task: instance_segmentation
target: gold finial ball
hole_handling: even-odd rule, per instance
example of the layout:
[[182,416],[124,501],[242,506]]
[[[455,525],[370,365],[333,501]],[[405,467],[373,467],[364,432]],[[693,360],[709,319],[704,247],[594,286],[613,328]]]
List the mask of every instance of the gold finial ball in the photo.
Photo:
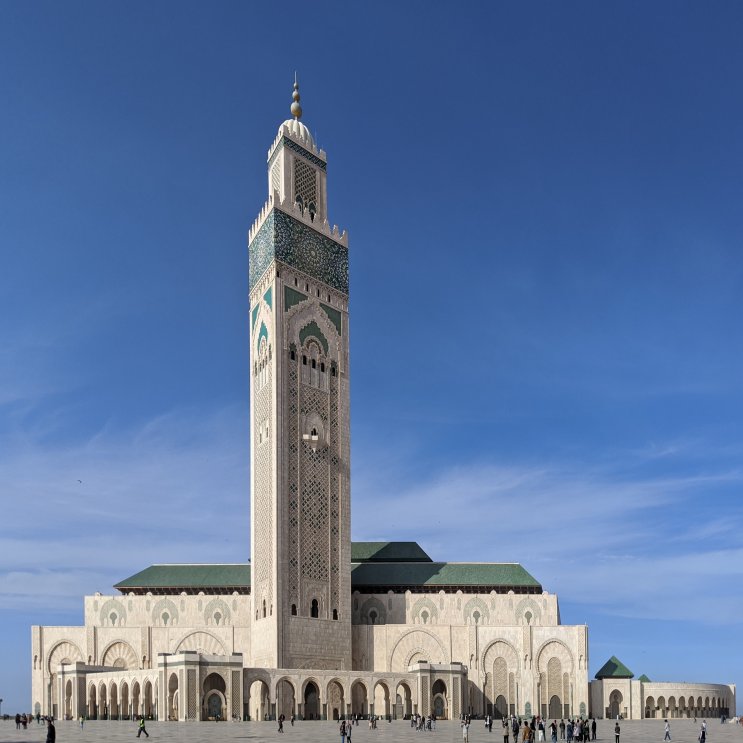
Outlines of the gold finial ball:
[[296,73],[292,96],[293,102],[291,105],[291,114],[297,119],[301,118],[302,113],[302,109],[299,103],[300,98],[298,81],[296,79]]

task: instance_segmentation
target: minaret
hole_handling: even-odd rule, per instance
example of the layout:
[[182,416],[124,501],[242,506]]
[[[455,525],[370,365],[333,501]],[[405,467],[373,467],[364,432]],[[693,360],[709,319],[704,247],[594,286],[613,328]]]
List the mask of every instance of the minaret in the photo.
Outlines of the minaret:
[[250,335],[251,341],[251,533],[252,591],[251,662],[254,667],[336,669],[351,669],[349,335],[348,310],[348,238],[327,220],[326,158],[301,120],[299,85],[295,79],[291,111],[293,118],[283,122],[268,153],[268,200],[249,232]]

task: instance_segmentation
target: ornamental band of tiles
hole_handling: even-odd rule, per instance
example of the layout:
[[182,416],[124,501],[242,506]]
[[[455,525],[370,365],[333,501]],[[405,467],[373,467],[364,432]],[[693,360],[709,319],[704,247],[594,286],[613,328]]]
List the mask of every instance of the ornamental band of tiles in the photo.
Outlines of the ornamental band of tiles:
[[120,595],[85,597],[83,627],[32,627],[32,713],[115,719],[144,715],[161,720],[264,719],[293,714],[305,720],[376,714],[398,719],[416,713],[457,718],[461,713],[561,717],[589,714],[630,718],[735,714],[734,685],[660,683],[633,674],[613,657],[588,684],[588,627],[561,624],[558,600],[517,563],[436,563],[414,542],[350,542],[349,268],[347,235],[328,223],[327,160],[302,122],[296,82],[291,119],[283,123],[268,153],[268,199],[249,231],[250,349],[251,564],[153,565],[115,585]]

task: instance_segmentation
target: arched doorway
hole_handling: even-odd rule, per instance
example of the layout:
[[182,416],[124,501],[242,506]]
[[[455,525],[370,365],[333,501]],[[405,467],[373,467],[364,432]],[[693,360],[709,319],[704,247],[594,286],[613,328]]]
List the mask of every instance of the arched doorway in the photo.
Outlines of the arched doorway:
[[107,689],[104,683],[102,681],[99,686],[98,693],[98,711],[99,709],[98,719],[108,719],[107,690]]
[[179,690],[178,677],[176,673],[171,673],[168,683],[167,718],[169,720],[179,720]]
[[140,706],[141,694],[140,685],[138,681],[135,681],[132,686],[132,714],[135,718],[142,714]]
[[655,700],[653,696],[648,696],[646,700],[645,709],[645,717],[649,719],[655,718],[656,714],[655,707]]
[[268,719],[270,711],[270,703],[269,688],[266,682],[261,679],[256,679],[251,684],[249,690],[249,713],[252,720],[263,721]]
[[97,719],[97,700],[96,687],[94,683],[91,683],[89,687],[88,694],[88,710],[87,715],[89,719]]
[[226,719],[226,683],[223,677],[216,672],[212,672],[205,677],[202,688],[203,692],[202,701],[202,720],[222,720]]
[[390,696],[388,686],[383,682],[377,682],[374,688],[374,715],[386,718],[390,716]]
[[317,685],[312,681],[308,681],[305,687],[303,701],[303,719],[308,720],[316,720],[320,719],[320,706],[319,691]]
[[287,679],[282,679],[277,683],[276,690],[276,711],[277,715],[284,715],[285,718],[290,719],[291,715],[296,713],[296,704],[295,689],[292,683]]
[[609,719],[616,719],[622,712],[623,695],[617,690],[615,690],[610,693],[609,704]]
[[432,711],[438,720],[447,719],[448,706],[447,703],[447,691],[445,683],[439,679],[433,684],[431,692],[432,696]]
[[338,720],[346,714],[343,688],[339,681],[333,680],[328,684],[327,691],[327,715],[329,719]]
[[153,703],[152,694],[153,690],[152,683],[147,679],[144,684],[144,691],[143,710],[142,712],[147,719],[153,716]]
[[550,699],[549,703],[548,712],[548,716],[554,719],[562,717],[562,705],[560,697],[554,694]]
[[412,715],[412,696],[410,688],[408,684],[402,681],[397,687],[396,696],[396,717],[399,719],[404,719]]
[[351,690],[352,710],[352,714],[364,717],[368,714],[368,706],[366,686],[360,681],[356,681],[352,686]]
[[121,719],[129,719],[129,692],[128,685],[125,681],[121,683],[121,701],[120,705],[121,713]]
[[109,712],[110,710],[109,718],[115,720],[119,719],[118,687],[116,683],[112,682],[110,686],[109,697]]
[[506,696],[500,695],[496,699],[494,712],[493,716],[497,719],[502,719],[507,716],[508,712]]

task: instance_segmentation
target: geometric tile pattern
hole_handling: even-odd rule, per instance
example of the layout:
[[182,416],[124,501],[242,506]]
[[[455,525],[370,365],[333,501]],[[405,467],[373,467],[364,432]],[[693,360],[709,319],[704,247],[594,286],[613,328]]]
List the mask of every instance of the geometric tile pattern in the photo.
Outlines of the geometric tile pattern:
[[348,294],[348,249],[330,238],[318,232],[275,207],[266,218],[260,229],[251,242],[249,248],[249,267],[250,291],[261,278],[272,261],[276,259],[325,283],[344,294]]

